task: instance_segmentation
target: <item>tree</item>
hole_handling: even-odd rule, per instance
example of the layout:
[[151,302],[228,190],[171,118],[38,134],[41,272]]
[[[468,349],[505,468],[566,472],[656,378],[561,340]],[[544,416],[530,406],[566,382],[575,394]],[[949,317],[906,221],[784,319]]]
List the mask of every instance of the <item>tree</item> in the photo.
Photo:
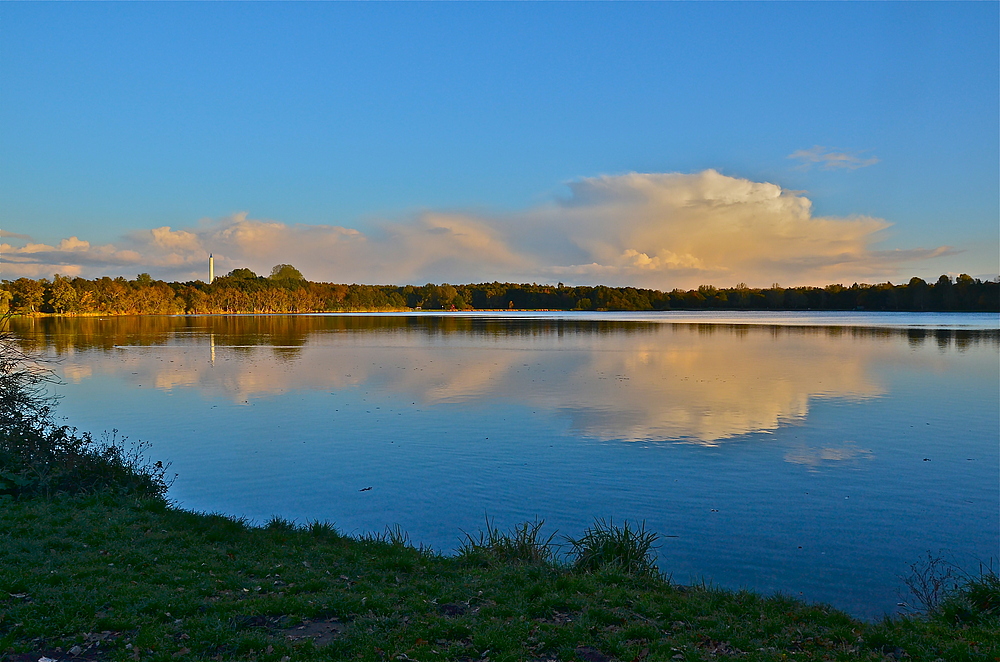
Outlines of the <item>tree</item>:
[[68,279],[56,274],[54,277],[51,289],[50,304],[54,313],[61,314],[75,311],[77,300],[77,293]]
[[907,291],[910,301],[909,307],[914,310],[925,310],[927,306],[929,286],[924,280],[918,277],[912,277],[907,286]]
[[951,279],[948,275],[944,274],[940,276],[933,289],[937,307],[940,309],[951,310],[955,308],[955,295],[953,291],[953,284]]
[[[238,268],[231,271],[226,277],[238,280],[253,280],[258,277],[256,273],[247,268]],[[274,268],[284,267],[289,267],[295,269],[289,265],[279,265]],[[275,277],[273,269],[272,271],[272,278]],[[300,278],[301,274],[299,274]]]
[[11,306],[14,311],[20,313],[32,313],[38,311],[43,302],[45,289],[43,281],[37,281],[26,278],[19,278],[10,284],[12,297]]
[[277,281],[302,281],[306,279],[299,270],[290,264],[278,264],[273,267],[271,271],[270,278]]

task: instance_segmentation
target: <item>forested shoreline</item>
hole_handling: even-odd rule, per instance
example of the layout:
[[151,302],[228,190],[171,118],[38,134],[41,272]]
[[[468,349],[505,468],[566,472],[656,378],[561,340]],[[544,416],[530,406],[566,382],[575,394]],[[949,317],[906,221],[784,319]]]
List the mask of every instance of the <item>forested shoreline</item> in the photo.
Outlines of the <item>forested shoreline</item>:
[[725,310],[861,310],[884,311],[1000,311],[1000,281],[982,281],[964,274],[955,279],[943,275],[933,284],[915,277],[904,283],[829,285],[825,287],[754,288],[741,284],[727,289],[704,285],[696,289],[664,291],[629,287],[551,285],[531,283],[429,284],[421,286],[342,284],[308,281],[291,265],[277,265],[270,276],[259,276],[248,269],[237,269],[209,284],[201,281],[165,282],[140,273],[133,281],[123,277],[88,279],[56,275],[51,279],[0,280],[0,313],[88,315],[347,312],[352,311],[529,309],[623,311],[720,309]]

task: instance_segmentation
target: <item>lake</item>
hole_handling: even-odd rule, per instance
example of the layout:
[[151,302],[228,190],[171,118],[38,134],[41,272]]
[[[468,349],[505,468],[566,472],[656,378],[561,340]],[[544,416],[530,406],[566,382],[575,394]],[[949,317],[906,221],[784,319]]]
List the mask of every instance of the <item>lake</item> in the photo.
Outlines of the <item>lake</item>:
[[296,521],[327,520],[355,536],[399,524],[414,541],[448,553],[489,518],[500,528],[541,517],[547,531],[577,536],[597,517],[641,522],[661,535],[658,566],[680,583],[704,582],[825,601],[860,617],[876,618],[909,597],[900,577],[928,551],[968,568],[1000,555],[1000,336],[998,315],[839,313],[542,313],[195,316],[14,319],[12,327],[25,345],[59,358],[61,417],[81,430],[110,431],[152,443],[151,458],[169,460],[178,476],[168,495],[183,507],[264,521],[275,515]]

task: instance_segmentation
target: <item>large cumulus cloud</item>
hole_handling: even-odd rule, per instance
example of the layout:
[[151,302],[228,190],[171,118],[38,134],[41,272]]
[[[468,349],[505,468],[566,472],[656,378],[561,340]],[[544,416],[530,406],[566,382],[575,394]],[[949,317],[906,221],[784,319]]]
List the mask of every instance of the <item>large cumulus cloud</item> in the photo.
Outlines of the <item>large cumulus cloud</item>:
[[183,229],[163,227],[133,232],[114,245],[93,246],[74,235],[53,246],[33,242],[0,244],[4,278],[52,274],[133,275],[141,270],[168,279],[204,278],[207,254],[214,253],[218,272],[245,266],[264,274],[275,263],[292,263],[313,280],[378,283],[468,282],[494,280],[532,281],[645,286],[659,288],[692,287],[702,283],[768,285],[776,280],[788,284],[815,284],[896,277],[908,263],[949,253],[951,249],[876,250],[890,222],[865,216],[838,218],[813,216],[811,201],[801,193],[708,170],[696,174],[642,173],[586,178],[570,183],[568,197],[513,214],[497,215],[425,211],[404,220],[386,221],[368,233],[336,225],[308,225],[250,218],[246,212]]
[[844,280],[871,279],[895,275],[906,262],[946,254],[948,247],[907,251],[880,251],[873,248],[890,224],[883,219],[861,216],[838,218],[812,216],[812,202],[801,193],[783,189],[777,185],[726,176],[710,169],[696,174],[633,174],[583,179],[571,185],[571,196],[557,207],[536,212],[536,224],[555,227],[593,261],[554,267],[550,271],[579,279],[639,284],[654,287],[693,286],[701,283],[769,285],[776,280],[790,284],[823,284]]

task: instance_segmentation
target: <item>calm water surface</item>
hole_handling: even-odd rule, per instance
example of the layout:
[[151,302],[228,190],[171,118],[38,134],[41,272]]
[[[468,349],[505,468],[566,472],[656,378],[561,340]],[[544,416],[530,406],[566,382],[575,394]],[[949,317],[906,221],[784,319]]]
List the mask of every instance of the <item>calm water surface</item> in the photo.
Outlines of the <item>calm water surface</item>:
[[183,507],[265,520],[276,514],[299,522],[330,519],[343,531],[359,534],[398,524],[416,541],[446,552],[456,548],[461,532],[481,529],[486,513],[500,526],[542,517],[548,530],[577,536],[595,517],[641,520],[663,536],[659,567],[684,584],[705,579],[721,586],[783,592],[828,603],[867,618],[894,611],[906,594],[900,576],[928,550],[967,566],[1000,555],[1000,334],[997,315],[844,314],[538,313],[534,314],[243,316],[106,318],[18,320],[15,330],[26,343],[61,358],[60,414],[71,424],[96,433],[114,428],[130,438],[153,442],[152,457],[170,460],[179,476],[169,494]]

